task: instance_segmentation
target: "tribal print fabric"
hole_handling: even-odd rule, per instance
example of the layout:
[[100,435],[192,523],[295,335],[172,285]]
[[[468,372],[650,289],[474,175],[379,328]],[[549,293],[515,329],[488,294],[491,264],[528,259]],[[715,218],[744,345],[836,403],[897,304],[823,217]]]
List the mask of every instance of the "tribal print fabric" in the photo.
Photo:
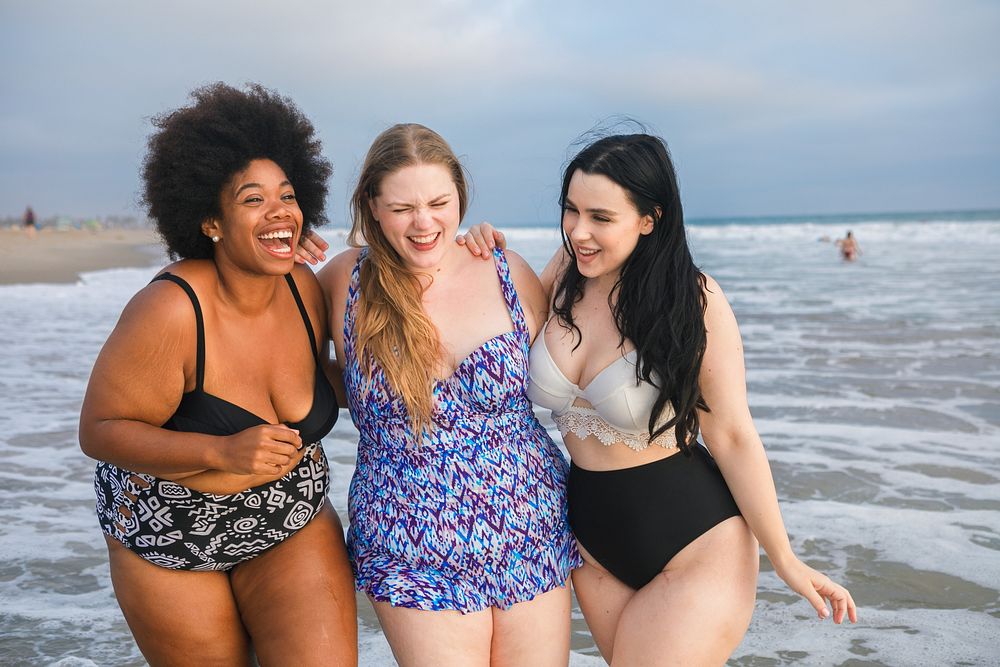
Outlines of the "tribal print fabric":
[[282,478],[235,494],[222,495],[201,493],[177,483],[146,474],[134,473],[105,462],[98,463],[95,478],[98,517],[103,531],[149,562],[170,569],[203,571],[208,570],[228,570],[278,544],[306,525],[323,508],[329,487],[327,463],[321,444],[317,442],[306,447],[301,462]]
[[363,250],[353,273],[345,318],[345,379],[352,418],[361,435],[357,464],[350,488],[348,546],[359,589],[378,601],[423,610],[457,610],[465,613],[491,607],[506,608],[564,584],[572,568],[580,566],[576,543],[568,528],[566,497],[567,461],[535,417],[526,395],[529,334],[503,252],[498,249],[494,255],[504,297],[515,329],[494,337],[468,355],[450,378],[435,382],[433,423],[419,443],[414,442],[408,413],[376,363],[368,379],[355,353],[353,333],[360,267],[366,254]]

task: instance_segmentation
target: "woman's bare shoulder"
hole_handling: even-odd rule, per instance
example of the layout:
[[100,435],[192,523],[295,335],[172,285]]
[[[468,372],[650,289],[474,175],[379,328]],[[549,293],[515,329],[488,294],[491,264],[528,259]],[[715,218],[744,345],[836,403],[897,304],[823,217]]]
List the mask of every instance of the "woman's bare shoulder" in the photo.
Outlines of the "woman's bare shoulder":
[[550,259],[540,275],[540,279],[544,290],[547,296],[551,297],[554,287],[561,279],[571,259],[564,246],[560,245]]
[[[120,324],[137,319],[154,322],[158,325],[179,322],[194,322],[194,310],[192,300],[182,287],[170,280],[154,279],[133,296],[123,311]],[[204,266],[199,265],[199,260],[183,260],[167,266],[156,274],[160,276],[168,273],[179,278],[191,287],[200,303],[205,294],[209,282],[215,279],[214,271],[210,277]]]
[[711,309],[712,307],[724,304],[728,307],[728,300],[720,284],[710,275],[706,273],[702,273],[703,285],[703,291],[705,298],[706,306]]
[[329,291],[349,277],[363,248],[348,248],[330,259],[317,274],[318,281],[325,291]]
[[205,288],[215,286],[218,282],[218,274],[213,260],[203,259],[183,259],[175,262],[158,271],[157,276],[168,273],[182,279],[198,292],[199,287]]
[[528,262],[518,253],[507,248],[504,252],[511,274],[515,281],[522,279],[538,279],[538,275]]
[[704,285],[703,292],[705,300],[705,311],[704,315],[706,328],[710,334],[717,334],[726,331],[739,337],[738,327],[733,309],[720,285],[712,276],[703,273]]
[[196,332],[196,315],[192,301],[182,288],[169,280],[154,280],[137,292],[125,306],[115,327],[102,350],[101,357],[111,359],[120,358],[128,360],[135,359],[164,358],[189,348],[193,351]]
[[316,272],[314,272],[310,266],[306,264],[296,264],[291,271],[291,275],[297,287],[304,297],[311,296],[321,292]]
[[714,294],[723,294],[722,289],[719,283],[709,274],[702,272],[701,275],[703,279],[705,291]]

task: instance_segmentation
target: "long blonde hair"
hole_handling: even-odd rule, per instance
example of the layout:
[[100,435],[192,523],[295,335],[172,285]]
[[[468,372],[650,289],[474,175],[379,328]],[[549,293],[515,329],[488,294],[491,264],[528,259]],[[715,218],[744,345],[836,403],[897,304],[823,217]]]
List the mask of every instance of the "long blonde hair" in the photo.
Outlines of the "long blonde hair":
[[381,184],[386,177],[408,166],[427,164],[442,165],[449,171],[458,193],[460,219],[464,216],[468,202],[468,189],[462,165],[446,141],[435,132],[420,124],[397,124],[380,133],[369,149],[351,203],[353,223],[347,242],[354,247],[369,246],[368,257],[361,267],[359,286],[360,291],[355,319],[356,351],[360,364],[369,380],[374,361],[381,366],[391,387],[403,398],[417,440],[432,418],[434,372],[443,354],[437,330],[422,307],[423,286],[419,275],[407,268],[399,255],[387,240],[372,211],[371,203],[379,194]]

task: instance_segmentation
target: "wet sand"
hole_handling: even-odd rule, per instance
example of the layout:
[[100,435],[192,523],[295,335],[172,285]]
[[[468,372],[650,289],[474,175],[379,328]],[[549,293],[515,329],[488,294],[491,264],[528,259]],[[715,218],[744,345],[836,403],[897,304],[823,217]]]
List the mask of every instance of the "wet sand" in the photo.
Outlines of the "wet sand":
[[[755,421],[766,446],[791,543],[800,558],[849,587],[860,608],[860,622],[850,626],[818,621],[811,607],[778,578],[767,558],[762,558],[757,600],[749,630],[727,664],[737,667],[796,665],[997,665],[1000,610],[1000,330],[995,313],[1000,284],[1000,218],[986,223],[922,222],[851,224],[866,241],[866,256],[848,266],[815,238],[820,233],[843,233],[809,223],[692,228],[691,240],[702,248],[697,262],[724,285],[744,332],[748,391]],[[93,361],[129,298],[146,284],[154,268],[94,272],[75,285],[0,285],[0,337],[8,343],[0,370],[0,568],[0,664],[145,665],[113,596],[104,541],[94,515],[93,464],[78,448],[79,409]],[[330,501],[346,526],[349,491],[359,435],[345,411],[323,444],[330,464]],[[381,667],[395,663],[367,598],[358,596],[361,667]],[[559,242],[558,231],[540,227],[511,230],[507,237],[538,270]],[[571,625],[572,667],[603,665],[577,605]],[[326,228],[332,254],[345,246],[342,229]],[[536,415],[554,438],[559,434],[546,410]],[[976,289],[954,290],[972,271],[977,277]]]
[[0,284],[35,283],[75,283],[82,272],[121,267],[142,267],[154,264],[162,253],[158,238],[153,230],[141,228],[90,230],[59,230],[44,228],[31,237],[21,229],[0,229]]

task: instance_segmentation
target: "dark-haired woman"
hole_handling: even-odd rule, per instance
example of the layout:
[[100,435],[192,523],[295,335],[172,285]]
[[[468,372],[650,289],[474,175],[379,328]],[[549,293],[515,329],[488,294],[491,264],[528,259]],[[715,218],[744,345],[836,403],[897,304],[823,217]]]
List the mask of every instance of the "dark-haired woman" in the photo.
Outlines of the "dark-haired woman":
[[[825,599],[832,604],[834,622],[857,618],[849,592],[795,558],[783,525],[768,462],[747,407],[741,337],[732,311],[718,284],[694,266],[686,241],[675,173],[663,141],[643,134],[605,137],[582,150],[565,170],[561,193],[563,245],[541,275],[552,296],[552,315],[531,348],[529,397],[537,404],[550,409],[572,458],[569,486],[569,519],[585,562],[573,575],[574,588],[597,645],[607,661],[614,664],[722,664],[740,642],[748,626],[755,600],[759,539],[779,575],[814,606],[822,619],[830,614]],[[486,226],[464,237],[474,253],[495,240]],[[695,441],[700,431],[706,446]]]
[[218,83],[193,92],[193,104],[157,118],[144,167],[145,201],[170,255],[176,259],[130,301],[96,361],[82,410],[79,435],[83,451],[99,461],[95,482],[99,522],[106,536],[115,595],[139,647],[149,664],[250,664],[254,654],[261,665],[356,664],[357,656],[355,602],[341,525],[326,501],[329,474],[320,441],[338,418],[338,399],[323,369],[326,314],[322,293],[311,270],[295,267],[292,249],[305,228],[322,221],[329,169],[311,125],[291,102],[257,86],[242,91]]

